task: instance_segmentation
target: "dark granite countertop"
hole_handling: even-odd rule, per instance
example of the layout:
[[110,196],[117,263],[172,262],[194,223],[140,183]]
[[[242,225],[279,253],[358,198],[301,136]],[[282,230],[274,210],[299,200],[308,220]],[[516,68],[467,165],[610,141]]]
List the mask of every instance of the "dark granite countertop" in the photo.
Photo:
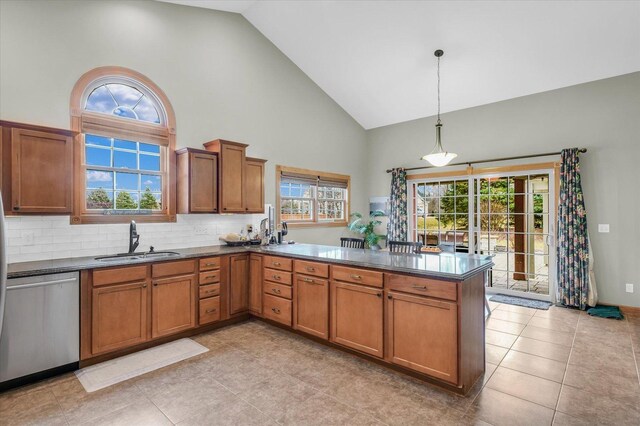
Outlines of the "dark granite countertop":
[[493,264],[490,258],[483,256],[448,253],[432,254],[398,254],[386,252],[307,244],[294,244],[288,245],[231,247],[227,246],[213,246],[170,250],[179,253],[179,256],[151,259],[147,258],[111,260],[107,262],[98,260],[93,257],[84,257],[13,263],[8,265],[8,278],[13,278],[108,267],[160,262],[184,259],[249,252],[278,255],[308,260],[322,261],[339,264],[421,275],[427,277],[462,280],[490,268]]

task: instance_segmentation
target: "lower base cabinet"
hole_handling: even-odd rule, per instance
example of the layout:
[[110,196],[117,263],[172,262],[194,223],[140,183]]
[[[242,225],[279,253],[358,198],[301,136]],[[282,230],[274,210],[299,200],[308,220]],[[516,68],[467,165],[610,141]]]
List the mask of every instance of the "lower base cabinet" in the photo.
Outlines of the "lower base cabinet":
[[318,278],[296,274],[294,283],[293,296],[294,300],[293,305],[294,309],[293,316],[293,328],[300,331],[325,339],[329,339],[329,281]]
[[393,363],[444,380],[455,385],[458,381],[457,355],[458,351],[457,340],[457,307],[455,303],[392,292],[387,294],[387,322],[388,360]]
[[261,317],[262,311],[262,305],[263,283],[262,277],[263,275],[263,260],[262,256],[254,254],[250,254],[249,277],[249,309],[251,313]]
[[197,288],[195,276],[188,276],[154,280],[152,290],[152,338],[173,334],[192,328],[196,326],[196,312]]
[[229,314],[232,315],[243,313],[249,310],[249,254],[241,254],[229,256],[229,269],[230,273],[229,288]]
[[360,285],[331,281],[331,331],[330,340],[335,343],[340,344],[376,357],[383,358],[384,354],[383,333],[383,295],[382,290]]
[[97,287],[92,290],[91,319],[91,352],[95,355],[135,345],[147,341],[148,290],[146,281],[125,284]]
[[220,296],[216,296],[200,300],[199,303],[199,324],[202,325],[208,324],[220,320],[221,316],[220,309]]

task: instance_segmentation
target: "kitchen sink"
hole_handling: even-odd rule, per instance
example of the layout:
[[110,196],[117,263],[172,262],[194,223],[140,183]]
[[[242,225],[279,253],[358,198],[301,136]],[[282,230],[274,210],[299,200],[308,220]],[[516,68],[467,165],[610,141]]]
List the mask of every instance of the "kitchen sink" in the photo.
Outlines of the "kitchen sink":
[[138,253],[126,254],[128,253],[113,255],[96,257],[95,260],[106,262],[110,262],[128,260],[136,260],[168,258],[179,256],[181,255],[177,252],[167,251],[159,251],[157,252],[150,252]]

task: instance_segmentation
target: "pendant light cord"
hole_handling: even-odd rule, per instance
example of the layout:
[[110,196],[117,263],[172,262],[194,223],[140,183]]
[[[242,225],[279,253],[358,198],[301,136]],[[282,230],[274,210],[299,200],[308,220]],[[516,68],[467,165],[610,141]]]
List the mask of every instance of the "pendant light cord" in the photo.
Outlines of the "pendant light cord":
[[438,104],[437,117],[437,122],[441,124],[440,115],[440,58],[438,55],[437,60],[437,100]]

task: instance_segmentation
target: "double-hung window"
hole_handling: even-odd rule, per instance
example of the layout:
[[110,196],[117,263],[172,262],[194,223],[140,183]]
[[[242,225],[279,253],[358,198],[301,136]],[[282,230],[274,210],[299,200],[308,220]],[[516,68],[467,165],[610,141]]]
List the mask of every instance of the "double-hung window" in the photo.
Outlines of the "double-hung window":
[[345,226],[348,220],[349,210],[349,194],[350,176],[282,166],[277,166],[276,171],[278,183],[277,188],[277,212],[280,221],[286,221],[293,226]]
[[175,161],[173,157],[175,137],[173,112],[165,96],[160,89],[142,75],[124,68],[104,67],[90,71],[79,80],[72,94],[72,129],[80,132],[76,146],[76,188],[72,223],[113,223],[126,222],[132,219],[149,222],[175,221],[175,192],[169,184],[175,172]]

